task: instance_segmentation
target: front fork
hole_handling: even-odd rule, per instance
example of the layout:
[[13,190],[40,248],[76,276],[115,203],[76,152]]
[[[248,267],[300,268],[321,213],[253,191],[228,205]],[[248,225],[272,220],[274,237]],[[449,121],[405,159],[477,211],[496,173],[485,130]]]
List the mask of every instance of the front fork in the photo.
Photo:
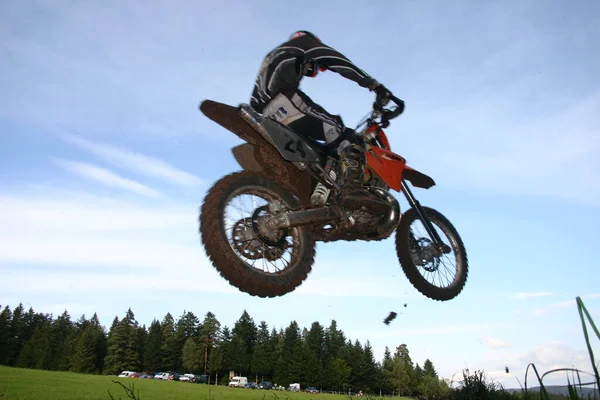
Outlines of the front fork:
[[444,243],[438,234],[433,225],[421,206],[420,202],[415,198],[412,192],[404,179],[402,179],[401,188],[410,206],[414,208],[419,218],[424,225],[430,237],[433,241],[436,249],[437,249],[443,253],[449,253],[452,249]]

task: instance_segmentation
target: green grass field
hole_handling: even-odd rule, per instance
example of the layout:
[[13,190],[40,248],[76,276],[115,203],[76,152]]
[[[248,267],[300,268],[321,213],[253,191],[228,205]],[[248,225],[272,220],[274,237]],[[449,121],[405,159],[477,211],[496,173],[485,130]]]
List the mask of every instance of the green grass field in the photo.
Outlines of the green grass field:
[[181,400],[192,399],[196,400],[223,399],[241,400],[248,399],[301,400],[318,399],[322,400],[347,399],[349,396],[326,394],[313,395],[305,393],[300,393],[230,388],[219,386],[170,381],[163,381],[146,379],[118,378],[114,376],[104,376],[14,368],[0,366],[0,400],[85,400],[110,400],[108,389],[115,399],[129,399],[122,387],[112,382],[114,380],[121,382],[126,386],[133,382],[141,400]]

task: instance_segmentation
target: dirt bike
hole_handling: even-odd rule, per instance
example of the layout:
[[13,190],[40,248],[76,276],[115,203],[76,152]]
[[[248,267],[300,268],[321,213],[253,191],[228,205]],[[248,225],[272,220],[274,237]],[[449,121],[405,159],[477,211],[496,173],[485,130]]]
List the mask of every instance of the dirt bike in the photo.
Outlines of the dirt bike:
[[[203,101],[199,107],[203,114],[239,137],[246,142],[231,149],[242,170],[219,179],[207,192],[199,217],[201,238],[207,255],[222,277],[241,291],[258,297],[276,297],[292,292],[308,277],[314,261],[316,242],[351,241],[378,241],[388,238],[396,230],[395,245],[398,259],[407,278],[416,289],[428,298],[445,301],[455,298],[465,286],[468,274],[468,260],[464,245],[457,231],[447,218],[434,209],[419,205],[407,183],[426,189],[436,185],[432,178],[408,166],[405,159],[392,151],[384,130],[404,109],[404,102],[391,94],[384,98],[378,94],[371,110],[354,130],[366,141],[367,157],[364,184],[366,190],[389,203],[389,211],[384,215],[371,215],[365,209],[347,210],[342,206],[339,179],[339,158],[335,150],[320,142],[288,128],[274,119],[263,116],[244,103],[236,107],[209,100]],[[241,195],[263,198],[267,204],[252,203],[245,216],[226,217],[225,208]],[[429,282],[421,273],[450,272],[443,262],[454,251],[457,266],[455,275],[446,286]],[[411,208],[401,215],[399,203],[389,190],[404,193]],[[426,234],[417,240],[411,224],[420,221],[424,226]],[[449,245],[443,242],[434,224],[449,238]],[[397,106],[392,109],[383,108],[391,101]],[[283,269],[274,265],[282,260]]]

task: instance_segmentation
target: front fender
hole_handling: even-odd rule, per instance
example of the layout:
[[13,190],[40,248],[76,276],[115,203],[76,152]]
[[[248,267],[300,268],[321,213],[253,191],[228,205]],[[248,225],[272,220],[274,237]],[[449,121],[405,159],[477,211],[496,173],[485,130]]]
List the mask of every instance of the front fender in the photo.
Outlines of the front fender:
[[405,166],[404,170],[402,174],[403,178],[410,182],[413,186],[421,188],[428,189],[435,185],[435,181],[429,176],[423,173],[408,166]]

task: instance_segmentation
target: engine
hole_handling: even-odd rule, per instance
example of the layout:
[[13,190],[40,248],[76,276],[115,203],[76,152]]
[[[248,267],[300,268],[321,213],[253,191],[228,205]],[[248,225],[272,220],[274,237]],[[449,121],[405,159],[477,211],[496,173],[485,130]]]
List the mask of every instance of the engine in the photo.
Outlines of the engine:
[[[347,211],[347,218],[341,221],[334,223],[329,223],[315,229],[314,233],[317,241],[328,242],[342,240],[348,241],[359,240],[378,240],[377,235],[378,226],[381,224],[381,217],[374,216],[365,211],[359,210]],[[364,185],[367,187],[376,187],[388,192],[389,188],[382,179],[367,168],[365,175]]]

